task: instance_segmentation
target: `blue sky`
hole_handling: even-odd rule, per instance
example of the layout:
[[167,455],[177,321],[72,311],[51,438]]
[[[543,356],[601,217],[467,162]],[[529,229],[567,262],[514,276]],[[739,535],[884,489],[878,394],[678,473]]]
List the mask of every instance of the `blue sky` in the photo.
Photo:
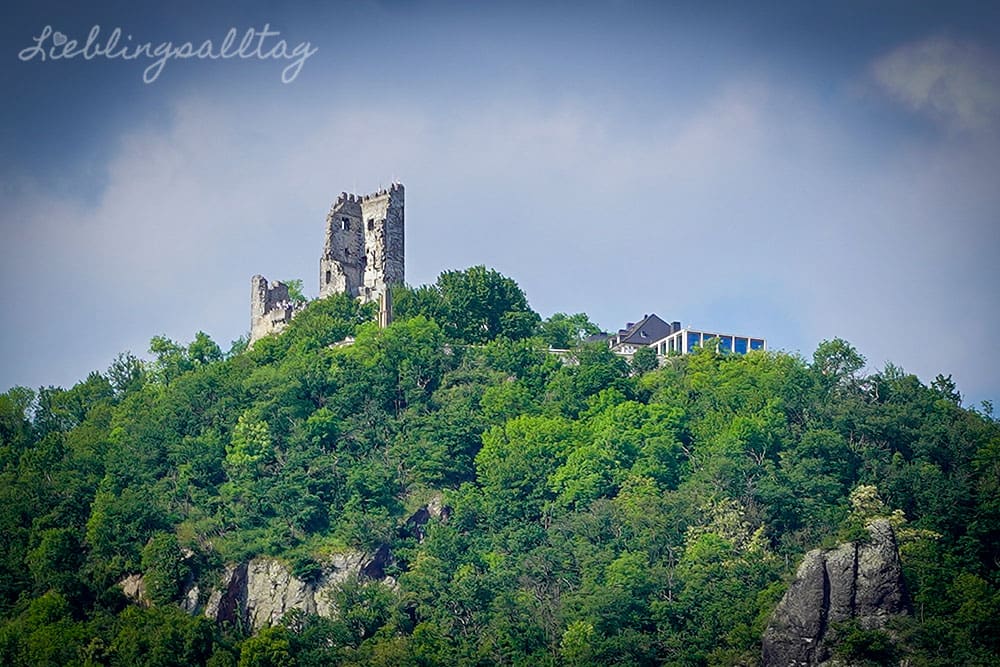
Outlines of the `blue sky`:
[[[810,355],[819,341],[838,336],[853,342],[877,371],[889,360],[927,381],[950,372],[969,403],[1000,400],[996,337],[1000,327],[997,260],[1000,255],[1000,11],[969,3],[868,3],[412,2],[292,3],[26,3],[0,21],[2,105],[0,131],[0,309],[0,392],[12,385],[70,385],[125,350],[144,353],[153,334],[186,342],[203,329],[225,347],[249,328],[249,276],[304,279],[308,293],[316,294],[324,215],[339,191],[368,192],[397,179],[407,186],[407,280],[412,284],[432,283],[440,271],[485,263],[516,279],[541,314],[584,311],[609,331],[650,312],[697,327],[768,337],[770,347]],[[222,42],[229,28],[263,30],[265,23],[292,47],[306,41],[315,49],[291,84],[280,82],[287,59],[168,60],[154,83],[142,82],[149,60],[17,58],[46,27],[83,42],[95,24],[105,36],[118,27],[136,42]]]

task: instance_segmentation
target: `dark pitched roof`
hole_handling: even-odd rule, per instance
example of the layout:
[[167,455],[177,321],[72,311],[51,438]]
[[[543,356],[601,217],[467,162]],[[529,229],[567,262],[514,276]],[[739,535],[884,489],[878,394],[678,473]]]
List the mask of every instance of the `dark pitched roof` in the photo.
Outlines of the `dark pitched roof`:
[[631,323],[624,329],[619,331],[620,343],[648,345],[669,335],[672,331],[671,325],[654,314],[646,315],[637,323]]

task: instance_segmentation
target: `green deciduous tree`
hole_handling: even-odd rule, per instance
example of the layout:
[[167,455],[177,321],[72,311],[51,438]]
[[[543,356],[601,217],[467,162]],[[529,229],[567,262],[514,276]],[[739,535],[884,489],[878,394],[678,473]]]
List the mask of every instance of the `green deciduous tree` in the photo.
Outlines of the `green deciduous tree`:
[[559,349],[568,349],[583,341],[586,337],[600,333],[599,327],[591,321],[585,313],[577,313],[569,316],[564,313],[556,313],[541,322],[539,326],[539,334],[550,348]]
[[108,650],[109,663],[116,666],[137,665],[148,665],[152,667],[178,667],[205,663],[213,653],[214,641],[211,622],[203,616],[193,617],[176,607],[168,606],[148,608],[132,606],[127,608],[115,619],[112,638]]
[[173,533],[161,531],[153,534],[143,549],[141,556],[141,564],[148,597],[154,604],[165,605],[175,601],[181,596],[183,584],[191,573],[176,537]]
[[641,374],[654,370],[660,365],[655,348],[649,347],[642,347],[635,352],[631,358],[630,365],[634,372]]
[[187,349],[187,357],[193,365],[202,365],[222,360],[223,355],[220,348],[204,331],[198,331],[195,338],[189,345]]
[[[141,570],[140,551],[152,534],[166,526],[166,517],[151,499],[149,490],[126,487],[116,494],[109,491],[98,491],[93,504],[86,528],[86,542],[90,549],[90,557],[95,569],[112,578]],[[99,583],[106,585],[111,582],[105,580]]]
[[511,339],[525,338],[533,334],[540,318],[529,306],[523,292],[514,281],[484,266],[476,266],[463,271],[446,271],[439,276],[435,286],[441,297],[440,315],[442,327],[449,338],[468,343],[483,343],[502,336]]
[[293,656],[291,642],[292,638],[290,632],[282,626],[274,626],[263,630],[256,635],[245,640],[241,645],[239,663],[239,667],[294,667],[296,662]]
[[477,476],[483,487],[490,514],[499,517],[515,517],[536,518],[541,511],[544,502],[555,496],[549,489],[548,476],[565,458],[576,438],[577,430],[568,420],[560,418],[521,416],[508,421],[505,425],[492,428],[483,435],[483,446],[476,458]]
[[231,435],[230,442],[226,447],[225,463],[234,476],[240,476],[251,473],[272,455],[271,437],[267,422],[254,416],[248,411],[240,415]]
[[186,372],[191,369],[192,365],[186,348],[165,336],[153,336],[150,341],[149,350],[155,357],[152,367],[153,378],[164,384],[169,384]]
[[117,396],[122,396],[136,390],[140,389],[146,380],[147,372],[145,364],[130,352],[126,351],[117,355],[108,369],[107,375]]
[[84,557],[79,538],[74,530],[67,528],[51,528],[41,532],[39,544],[27,554],[26,562],[40,591],[53,590],[67,597],[78,595],[82,589],[82,583],[79,576]]
[[307,300],[303,292],[303,283],[302,279],[287,279],[289,280],[280,281],[287,285],[289,298],[293,301],[300,303],[305,303]]
[[819,375],[824,386],[831,388],[855,388],[858,378],[858,372],[864,368],[866,360],[852,345],[840,338],[822,341],[814,352],[812,370]]

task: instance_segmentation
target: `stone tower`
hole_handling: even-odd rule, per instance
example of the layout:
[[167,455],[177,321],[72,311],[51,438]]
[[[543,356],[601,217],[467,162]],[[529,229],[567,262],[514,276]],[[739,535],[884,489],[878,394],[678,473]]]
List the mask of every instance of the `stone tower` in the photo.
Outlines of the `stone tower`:
[[[392,318],[391,295],[387,287],[404,281],[404,187],[396,182],[386,189],[364,196],[342,193],[334,203],[327,217],[324,249],[320,262],[320,298],[339,293],[345,293],[364,302],[375,301],[379,302],[379,322],[382,327],[388,326]],[[277,281],[270,285],[262,275],[252,277],[250,344],[269,334],[281,331],[306,304],[292,301],[289,297],[287,285]]]
[[404,186],[398,183],[375,193],[361,196],[343,193],[335,201],[326,220],[326,234],[323,254],[320,263],[320,298],[336,293],[345,293],[366,302],[379,300],[389,285],[404,282]]

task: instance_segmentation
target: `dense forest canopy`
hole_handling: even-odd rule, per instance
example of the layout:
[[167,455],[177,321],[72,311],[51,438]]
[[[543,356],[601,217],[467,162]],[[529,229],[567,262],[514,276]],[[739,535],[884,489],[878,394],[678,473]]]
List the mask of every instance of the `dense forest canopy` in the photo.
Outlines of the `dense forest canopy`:
[[[895,524],[913,612],[884,632],[854,633],[838,650],[855,664],[988,665],[1000,663],[1000,432],[989,405],[968,410],[950,377],[939,376],[929,387],[893,364],[867,375],[864,357],[843,339],[823,342],[810,360],[777,351],[725,356],[707,348],[657,365],[640,356],[632,365],[603,346],[580,342],[597,329],[584,314],[538,317],[514,281],[484,267],[444,272],[433,286],[394,288],[395,322],[380,331],[370,308],[340,295],[310,303],[282,334],[224,351],[201,331],[186,345],[158,336],[150,343],[151,363],[123,352],[105,373],[95,372],[71,388],[11,389],[0,397],[0,663],[15,665],[309,665],[336,664],[392,665],[758,665],[763,628],[806,550],[860,537],[864,520],[885,515]],[[183,612],[178,604],[188,580],[210,585],[224,565],[264,554],[279,559],[305,580],[332,554],[345,549],[372,550],[392,547],[391,582],[359,579],[338,588],[332,618],[295,613],[256,635]],[[418,535],[403,526],[408,515],[435,496],[450,510]],[[118,583],[134,573],[145,577],[149,606],[128,603]]]

